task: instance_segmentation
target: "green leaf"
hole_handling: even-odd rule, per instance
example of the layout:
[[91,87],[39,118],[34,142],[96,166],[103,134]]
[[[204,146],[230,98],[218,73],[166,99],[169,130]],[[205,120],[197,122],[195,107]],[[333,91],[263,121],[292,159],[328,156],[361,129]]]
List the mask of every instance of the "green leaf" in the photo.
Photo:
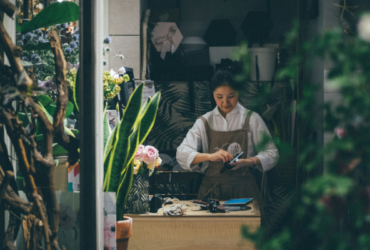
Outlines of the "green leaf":
[[17,32],[23,33],[34,30],[39,28],[48,27],[52,25],[64,23],[68,22],[79,21],[79,7],[75,2],[64,1],[60,3],[55,3],[51,4],[35,16],[31,21],[23,23],[21,26],[17,26]]
[[134,91],[131,96],[129,100],[124,113],[122,119],[121,123],[119,127],[118,134],[119,140],[116,140],[115,144],[110,157],[108,167],[105,178],[104,185],[104,191],[109,192],[117,192],[117,190],[119,185],[120,175],[124,166],[123,164],[127,161],[129,150],[129,137],[139,116],[141,108],[141,104],[143,88],[144,84],[140,84]]
[[125,206],[127,201],[128,195],[132,185],[134,172],[133,161],[129,164],[129,167],[125,168],[123,174],[122,172],[122,176],[120,184],[116,195],[117,203],[116,207],[117,209],[117,221],[121,220],[123,218],[124,214]]
[[149,107],[150,102],[151,104],[152,98],[150,97],[149,96],[146,102],[143,106],[141,110],[140,116],[143,116],[146,112]]
[[118,129],[120,125],[120,120],[118,120],[116,125],[109,137],[104,149],[104,177],[108,176],[106,174],[108,169],[109,161],[110,158],[112,153],[112,150],[115,144],[115,142],[118,138]]
[[[29,124],[29,122],[28,118],[26,114],[22,112],[18,112],[18,121],[19,119],[22,123],[22,126],[25,127]],[[29,116],[30,118],[30,113]]]
[[42,104],[43,107],[46,107],[54,101],[48,96],[46,95],[40,95],[38,96],[37,97],[37,101]]
[[[45,108],[51,116],[53,116],[55,112],[57,104],[55,103],[57,102],[51,102],[53,103],[48,104],[50,105],[44,106]],[[65,118],[68,118],[71,114],[73,111],[74,107],[72,103],[70,102],[69,101],[67,108],[65,116]]]
[[79,92],[79,69],[77,72],[75,83],[73,89],[73,99],[74,105],[76,108],[79,113],[79,104],[78,106],[79,100],[79,96],[78,98]]
[[130,140],[130,144],[128,156],[126,161],[124,164],[125,169],[129,163],[134,160],[134,157],[136,153],[137,149],[140,144],[139,144],[140,126],[139,127],[139,128],[133,131],[129,139]]
[[53,144],[53,155],[55,156],[57,155],[68,154],[68,151],[66,150],[60,145],[56,143],[55,144],[54,146]]
[[103,137],[104,152],[110,135],[112,133],[107,119],[106,113],[106,109],[105,108],[103,115]]
[[41,43],[39,42],[38,44],[34,45],[28,45],[22,46],[22,50],[24,51],[35,50],[51,50],[51,46],[49,42],[47,43]]
[[161,97],[161,93],[157,92],[154,96],[149,105],[146,111],[142,116],[141,122],[140,125],[140,135],[139,144],[142,144],[149,134],[154,124],[156,118],[159,102]]
[[120,182],[116,196],[117,199],[117,220],[119,220],[118,218],[123,218],[123,212],[125,208],[129,192],[131,188],[133,180],[133,162],[135,154],[136,151],[139,145],[139,142],[140,126],[139,129],[134,131],[131,135],[129,139],[130,143],[129,157],[130,157],[126,163],[125,164],[120,176]]
[[[38,102],[41,109],[46,115],[48,119],[52,124],[53,122],[53,118],[48,112],[43,105],[39,102]],[[73,137],[75,137],[75,136],[70,129],[64,126],[64,132]]]

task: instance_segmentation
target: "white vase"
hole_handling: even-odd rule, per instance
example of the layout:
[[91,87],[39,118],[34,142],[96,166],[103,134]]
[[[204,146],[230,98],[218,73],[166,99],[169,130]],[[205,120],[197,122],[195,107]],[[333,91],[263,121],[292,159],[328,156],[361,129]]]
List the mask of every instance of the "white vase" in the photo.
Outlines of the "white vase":
[[275,48],[248,48],[248,53],[251,57],[251,81],[257,81],[257,69],[256,64],[258,64],[259,74],[259,81],[270,81],[273,79],[275,71],[275,66],[277,53],[277,49]]

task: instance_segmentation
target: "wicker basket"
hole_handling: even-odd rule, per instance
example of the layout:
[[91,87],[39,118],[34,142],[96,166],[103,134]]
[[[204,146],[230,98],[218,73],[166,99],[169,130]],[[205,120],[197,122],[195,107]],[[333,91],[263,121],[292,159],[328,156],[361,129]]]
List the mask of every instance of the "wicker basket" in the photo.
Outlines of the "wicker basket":
[[203,174],[200,172],[190,172],[168,171],[156,171],[150,178],[150,183],[149,192],[151,195],[155,195],[163,197],[175,197],[181,200],[187,200],[196,198],[198,193],[199,188],[203,178]]

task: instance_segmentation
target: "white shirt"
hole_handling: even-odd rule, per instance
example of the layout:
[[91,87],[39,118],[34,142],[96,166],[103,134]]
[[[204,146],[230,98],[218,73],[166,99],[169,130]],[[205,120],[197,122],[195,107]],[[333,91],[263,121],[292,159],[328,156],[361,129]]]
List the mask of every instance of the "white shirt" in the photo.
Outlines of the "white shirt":
[[[254,111],[250,118],[249,124],[248,141],[248,152],[247,157],[257,156],[262,164],[256,167],[261,171],[264,172],[269,170],[277,164],[279,157],[278,150],[272,141],[265,146],[265,150],[259,152],[255,152],[255,146],[259,144],[262,141],[264,134],[268,135],[271,139],[271,136],[267,127],[261,117]],[[186,170],[192,170],[198,166],[198,164],[190,164],[199,152],[209,153],[208,141],[204,124],[201,119],[197,119],[194,125],[188,132],[185,138],[181,144],[177,149],[177,153],[176,157],[180,166]],[[203,115],[210,125],[211,129],[218,131],[233,131],[243,128],[246,118],[247,111],[243,106],[238,103],[234,109],[226,115],[226,120],[221,114],[217,106],[211,111]],[[204,172],[208,168],[209,162],[207,161],[202,163],[201,171]]]

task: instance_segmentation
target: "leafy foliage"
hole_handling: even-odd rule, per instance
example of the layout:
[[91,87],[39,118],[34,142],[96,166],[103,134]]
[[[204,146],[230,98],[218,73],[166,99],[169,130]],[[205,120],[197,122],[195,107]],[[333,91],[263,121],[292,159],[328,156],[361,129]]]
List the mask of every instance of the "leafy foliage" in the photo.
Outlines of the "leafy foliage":
[[60,3],[56,2],[48,6],[37,15],[30,21],[22,24],[22,26],[17,25],[16,30],[21,33],[25,33],[39,28],[48,27],[52,25],[64,23],[68,22],[79,21],[79,8],[77,4],[73,2],[64,1]]
[[[332,30],[319,35],[309,42],[304,43],[302,51],[292,57],[289,65],[280,72],[280,77],[293,78],[297,76],[297,65],[301,65],[306,70],[312,65],[315,59],[330,60],[332,65],[328,78],[331,87],[336,89],[341,94],[343,101],[334,107],[332,103],[327,103],[321,108],[325,110],[325,131],[335,135],[333,140],[321,148],[317,144],[305,142],[300,145],[301,149],[298,159],[298,165],[303,167],[302,171],[311,177],[305,181],[300,194],[302,198],[290,203],[291,213],[286,213],[285,222],[273,236],[261,228],[257,233],[250,233],[247,227],[242,227],[242,235],[256,242],[259,249],[328,249],[368,249],[370,241],[370,185],[370,168],[368,156],[370,152],[370,147],[368,141],[370,134],[369,120],[370,116],[370,64],[368,59],[370,55],[370,42],[357,37],[350,38],[340,30]],[[297,107],[298,114],[309,124],[312,119],[312,113],[317,113],[317,106],[313,105],[313,97],[316,89],[310,85],[305,85],[303,93],[303,97]],[[329,160],[325,161],[326,168],[324,174],[317,174],[324,157]],[[289,36],[289,40],[293,42],[298,33],[293,31]]]

